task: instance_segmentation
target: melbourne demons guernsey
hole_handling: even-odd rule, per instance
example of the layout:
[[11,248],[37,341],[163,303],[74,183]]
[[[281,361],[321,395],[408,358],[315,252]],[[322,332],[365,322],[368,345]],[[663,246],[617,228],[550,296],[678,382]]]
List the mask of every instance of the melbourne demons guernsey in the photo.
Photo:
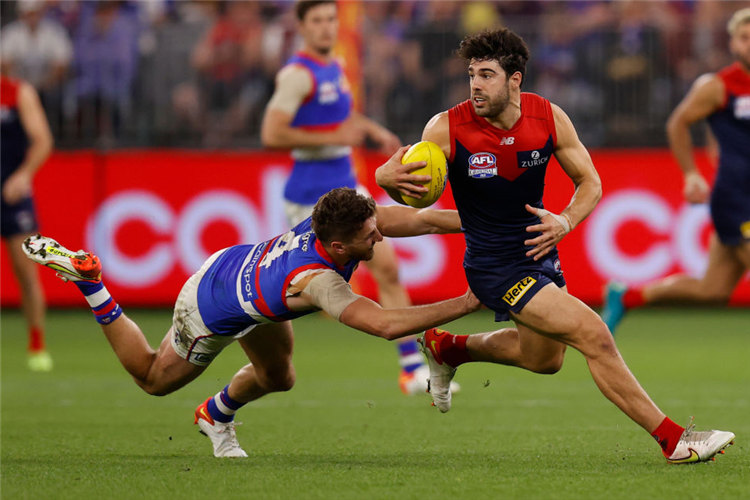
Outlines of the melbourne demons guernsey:
[[719,143],[720,153],[719,166],[714,188],[714,192],[719,195],[725,191],[731,193],[738,193],[744,200],[744,206],[750,205],[750,74],[744,70],[740,63],[736,62],[720,71],[717,76],[723,81],[725,89],[724,107],[708,117],[708,122],[714,135]]
[[254,245],[240,245],[228,248],[216,259],[203,276],[198,288],[198,305],[201,316],[208,329],[217,335],[235,335],[256,324],[290,320],[318,310],[293,311],[287,307],[286,290],[295,278],[300,278],[310,273],[332,270],[340,275],[348,282],[359,261],[352,261],[342,267],[337,266],[323,248],[311,228],[311,218],[307,219],[288,232],[271,240]]
[[510,130],[505,131],[493,126],[476,114],[470,99],[449,110],[449,122],[451,149],[448,172],[453,194],[461,219],[467,245],[465,264],[488,262],[504,265],[534,260],[524,254],[530,249],[523,242],[539,233],[526,233],[526,227],[539,223],[539,218],[525,210],[525,203],[541,209],[546,168],[553,154],[557,138],[550,102],[532,93],[521,93],[521,116]]
[[6,180],[23,162],[28,146],[28,138],[22,126],[18,109],[18,97],[21,82],[0,75],[0,161],[1,181],[3,185]]
[[[290,126],[312,131],[331,131],[336,129],[351,115],[352,99],[342,67],[336,59],[326,63],[308,54],[298,53],[289,59],[287,63],[300,66],[308,71],[313,82],[312,89],[299,108]],[[353,173],[351,159],[351,148],[347,146],[328,145],[319,147],[297,148],[291,152],[295,161],[292,173],[287,183],[284,194],[286,199],[296,203],[308,205],[315,204],[320,196],[337,187],[356,187],[356,180]]]

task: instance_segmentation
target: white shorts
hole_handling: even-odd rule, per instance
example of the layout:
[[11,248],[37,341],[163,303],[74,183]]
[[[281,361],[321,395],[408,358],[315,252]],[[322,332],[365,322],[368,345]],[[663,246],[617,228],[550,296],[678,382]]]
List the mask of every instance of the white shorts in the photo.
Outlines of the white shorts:
[[171,329],[172,340],[171,344],[177,355],[195,365],[206,366],[229,344],[249,333],[255,326],[251,327],[236,335],[228,336],[214,334],[207,328],[203,321],[198,307],[197,294],[200,281],[210,266],[226,249],[223,249],[212,255],[194,275],[190,277],[181,290],[175,305],[173,317],[173,325]]
[[[298,204],[285,199],[284,202],[284,211],[290,227],[294,227],[307,218],[311,216],[313,209],[315,205]],[[356,191],[361,194],[370,197],[372,197],[367,188],[360,184],[356,185]]]

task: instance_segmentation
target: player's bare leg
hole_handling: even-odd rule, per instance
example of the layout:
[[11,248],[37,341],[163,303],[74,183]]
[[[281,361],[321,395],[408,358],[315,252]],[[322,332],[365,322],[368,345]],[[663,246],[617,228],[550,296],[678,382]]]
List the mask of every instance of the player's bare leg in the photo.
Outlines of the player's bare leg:
[[664,415],[648,396],[630,371],[622,358],[608,329],[596,313],[579,300],[553,285],[548,285],[541,289],[526,305],[519,314],[513,314],[513,318],[519,323],[547,337],[564,343],[580,351],[585,357],[594,380],[602,393],[628,416],[650,433],[654,431],[664,419]]
[[[743,264],[741,247],[730,247],[721,243],[715,233],[710,240],[708,265],[703,277],[698,279],[683,275],[671,276],[644,286],[642,293],[644,302],[648,304],[655,304],[677,302],[726,303],[744,273],[749,267]],[[745,250],[749,255],[750,250]],[[746,257],[750,261],[750,255]]]
[[281,392],[290,390],[294,385],[296,378],[295,370],[292,362],[294,338],[291,321],[280,322],[257,326],[251,333],[239,339],[240,344],[251,362],[236,373],[229,385],[229,395],[234,399],[242,403],[247,403],[273,392]]
[[205,370],[207,366],[200,366],[193,364],[178,356],[171,345],[172,339],[172,329],[168,331],[157,350],[152,349],[137,324],[123,314],[109,325],[101,325],[102,330],[121,364],[133,378],[137,385],[149,394],[157,396],[166,395],[179,389],[196,378]]
[[[385,240],[375,246],[373,259],[364,263],[370,271],[378,286],[379,294],[379,303],[384,308],[401,308],[411,306],[411,301],[404,287],[399,280],[398,261],[395,249],[389,241]],[[401,370],[399,378],[399,385],[403,393],[409,395],[424,393],[427,389],[427,380],[429,376],[429,369],[425,364],[416,341],[415,336],[398,339],[399,359]],[[457,392],[460,388],[457,383],[452,382],[452,391]]]
[[746,270],[750,270],[750,240],[742,243],[735,248],[735,253],[737,257],[743,264]]
[[469,335],[466,345],[469,356],[475,361],[489,362],[522,368],[540,374],[553,374],[558,372],[562,367],[567,346],[559,341],[543,336],[519,323],[516,328],[506,328],[491,332]]
[[651,283],[641,288],[631,287],[616,283],[608,283],[605,293],[605,303],[602,313],[602,318],[610,329],[614,333],[628,308],[651,304],[690,303],[697,304],[723,304],[727,302],[745,271],[750,268],[744,260],[750,261],[750,250],[746,249],[747,244],[736,247],[730,247],[721,243],[715,233],[710,240],[708,264],[702,278],[695,278],[685,275],[674,275]]
[[29,337],[28,341],[29,368],[36,371],[50,371],[53,366],[52,359],[46,351],[44,333],[44,321],[46,309],[46,303],[38,272],[38,268],[36,264],[28,259],[22,249],[23,242],[29,235],[16,235],[6,238],[6,246],[20,290],[22,310],[27,324]]
[[585,357],[593,378],[602,393],[628,416],[651,434],[661,446],[664,455],[669,463],[687,463],[709,460],[734,440],[734,433],[716,430],[699,432],[694,431],[691,423],[686,429],[676,424],[659,409],[640,385],[623,360],[608,329],[595,312],[578,300],[554,286],[546,286],[536,294],[514,319],[545,336],[561,341],[580,351]]
[[199,425],[201,432],[211,439],[215,457],[247,457],[247,453],[240,446],[236,436],[234,418],[236,411],[246,404],[272,392],[288,391],[293,387],[295,380],[295,371],[292,363],[293,345],[293,333],[290,321],[257,326],[251,333],[238,340],[251,362],[236,373],[229,385],[217,394],[209,398],[195,410],[195,423]]

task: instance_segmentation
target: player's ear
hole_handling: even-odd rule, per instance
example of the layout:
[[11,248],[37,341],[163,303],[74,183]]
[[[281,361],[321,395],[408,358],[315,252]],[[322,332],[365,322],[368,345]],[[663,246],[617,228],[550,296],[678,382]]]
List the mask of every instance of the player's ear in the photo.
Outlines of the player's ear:
[[510,76],[509,81],[511,85],[515,88],[520,88],[522,84],[523,80],[523,76],[520,71],[516,71]]
[[337,254],[342,255],[345,253],[345,245],[343,242],[337,241],[333,241],[330,245],[331,249]]

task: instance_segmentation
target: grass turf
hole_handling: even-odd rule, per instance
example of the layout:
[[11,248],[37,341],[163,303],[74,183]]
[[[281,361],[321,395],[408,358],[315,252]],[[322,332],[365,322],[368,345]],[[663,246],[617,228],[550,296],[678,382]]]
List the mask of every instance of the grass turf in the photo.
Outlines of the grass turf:
[[[142,394],[121,367],[88,311],[51,311],[48,317],[48,346],[56,364],[53,373],[30,373],[25,366],[25,329],[18,311],[2,311],[1,494],[6,499],[317,498],[433,498],[750,498],[750,310],[642,310],[628,315],[616,339],[625,359],[650,395],[678,424],[695,414],[698,429],[717,428],[735,431],[738,440],[715,462],[690,466],[668,466],[651,438],[599,394],[579,353],[569,350],[563,370],[555,376],[541,376],[506,367],[483,364],[465,365],[456,375],[464,390],[454,398],[453,411],[444,415],[429,406],[428,396],[403,397],[396,386],[397,368],[394,346],[315,315],[295,321],[297,385],[290,393],[270,395],[240,410],[238,436],[251,458],[244,460],[213,459],[209,442],[192,424],[192,411],[204,399],[220,390],[245,361],[238,345],[230,346],[198,380],[164,399]],[[171,324],[169,311],[129,311],[155,346]],[[473,333],[494,328],[490,314],[479,313],[450,325],[457,333]]]

